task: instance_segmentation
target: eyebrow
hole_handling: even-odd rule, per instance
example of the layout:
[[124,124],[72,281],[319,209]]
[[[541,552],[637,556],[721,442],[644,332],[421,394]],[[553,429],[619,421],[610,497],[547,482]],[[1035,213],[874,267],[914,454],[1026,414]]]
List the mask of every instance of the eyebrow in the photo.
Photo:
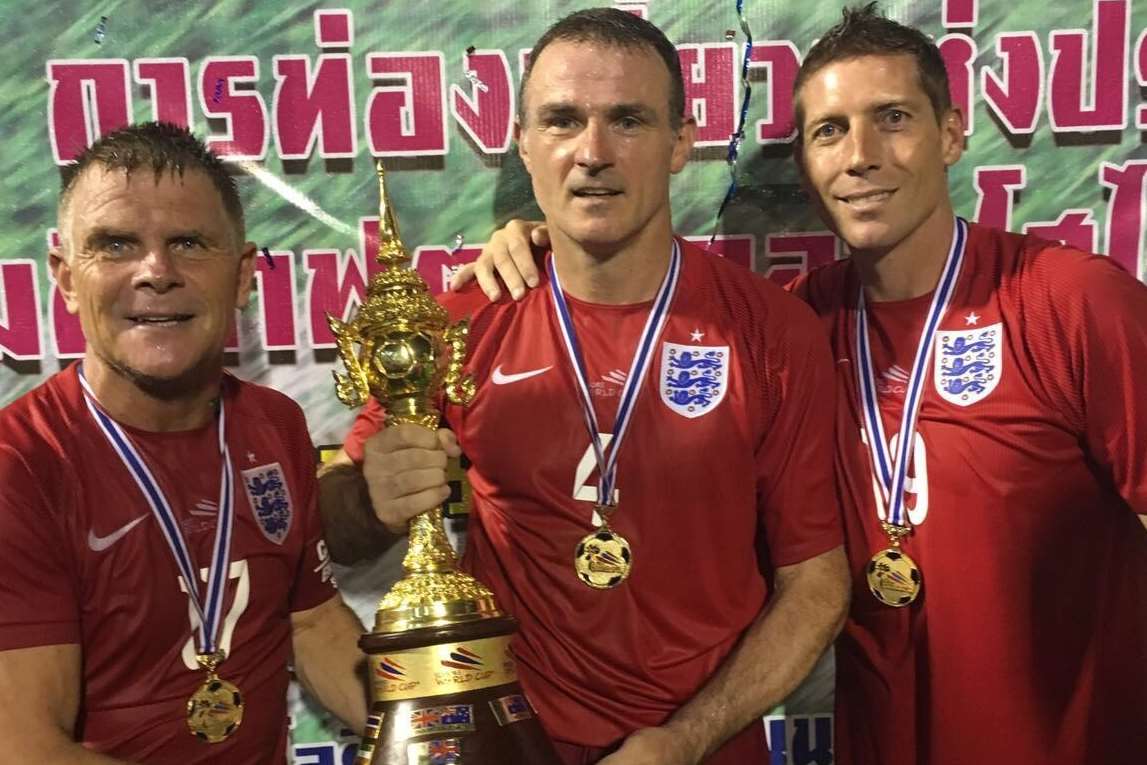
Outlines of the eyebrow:
[[[648,105],[638,102],[610,105],[606,110],[607,118],[616,119],[629,116],[637,116],[649,121],[656,121],[658,117],[656,110]],[[553,102],[541,104],[537,109],[537,117],[574,117],[583,113],[583,108],[571,102]]]
[[[113,239],[118,239],[137,244],[141,241],[138,235],[128,230],[105,226],[98,226],[89,232],[84,241],[85,245],[90,246],[94,244],[106,242]],[[178,231],[165,237],[165,241],[169,243],[175,240],[184,239],[193,239],[212,245],[216,244],[216,239],[197,229],[188,229]]]
[[[865,109],[865,113],[877,114],[892,109],[911,111],[915,110],[918,106],[907,99],[896,99],[878,103]],[[803,126],[809,126],[826,122],[841,121],[847,121],[844,114],[839,111],[828,111],[818,114],[804,114]]]
[[120,239],[132,242],[139,242],[138,236],[126,230],[112,227],[99,226],[91,230],[85,238],[84,245],[105,242],[112,239]]

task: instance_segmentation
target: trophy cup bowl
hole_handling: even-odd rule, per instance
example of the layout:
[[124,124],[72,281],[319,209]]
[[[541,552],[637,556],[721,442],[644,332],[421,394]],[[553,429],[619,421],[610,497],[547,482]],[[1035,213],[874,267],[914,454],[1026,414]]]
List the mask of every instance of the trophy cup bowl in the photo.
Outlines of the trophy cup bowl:
[[[518,682],[509,643],[518,626],[514,619],[502,612],[490,590],[457,568],[456,557],[445,534],[441,513],[436,508],[412,519],[404,577],[384,596],[376,611],[374,627],[358,643],[368,656],[372,706],[354,765],[552,765],[559,760]],[[327,316],[347,373],[335,373],[336,393],[344,404],[357,408],[374,396],[385,409],[387,425],[410,423],[436,430],[440,422],[439,395],[464,406],[474,396],[474,382],[462,375],[467,330],[465,322],[450,324],[447,312],[433,299],[423,278],[409,266],[410,257],[400,238],[379,162],[380,213],[378,261],[385,269],[371,278],[366,299],[348,322]]]

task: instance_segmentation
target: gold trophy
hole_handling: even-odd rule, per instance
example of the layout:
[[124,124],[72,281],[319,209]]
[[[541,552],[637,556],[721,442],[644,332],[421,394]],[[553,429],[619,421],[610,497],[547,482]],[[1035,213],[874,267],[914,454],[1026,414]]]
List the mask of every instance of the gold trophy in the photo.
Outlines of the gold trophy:
[[[411,520],[404,576],[381,600],[372,630],[359,641],[368,656],[372,704],[355,765],[551,765],[559,760],[518,683],[509,645],[518,623],[500,610],[492,593],[477,580],[457,570],[456,557],[445,534],[441,512],[434,509]],[[366,299],[349,322],[327,316],[347,374],[335,374],[337,396],[346,406],[361,407],[373,395],[385,409],[387,425],[410,423],[436,430],[441,419],[436,403],[441,391],[453,403],[466,405],[474,395],[474,382],[461,374],[468,328],[464,321],[451,325],[446,311],[433,299],[423,278],[410,267],[410,254],[402,243],[385,185],[385,172],[378,163],[380,198],[378,262],[386,269],[371,278]]]

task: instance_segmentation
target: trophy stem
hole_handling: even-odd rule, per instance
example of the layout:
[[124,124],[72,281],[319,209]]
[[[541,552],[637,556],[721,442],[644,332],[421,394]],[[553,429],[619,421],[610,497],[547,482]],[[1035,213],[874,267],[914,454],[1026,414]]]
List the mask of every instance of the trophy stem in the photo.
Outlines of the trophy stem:
[[441,512],[429,511],[413,518],[410,523],[408,550],[403,562],[404,568],[408,575],[455,571],[457,567],[455,554],[446,536]]

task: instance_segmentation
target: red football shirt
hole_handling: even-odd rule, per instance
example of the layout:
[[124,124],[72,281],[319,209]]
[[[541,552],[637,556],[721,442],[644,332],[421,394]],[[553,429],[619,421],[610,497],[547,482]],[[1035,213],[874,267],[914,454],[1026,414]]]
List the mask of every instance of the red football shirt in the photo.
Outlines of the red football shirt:
[[[80,644],[83,654],[82,703],[75,736],[92,750],[137,762],[220,763],[284,762],[287,741],[286,710],[291,612],[315,607],[336,595],[327,568],[316,504],[313,451],[299,406],[275,391],[225,377],[228,440],[235,474],[234,533],[220,644],[230,654],[218,672],[244,693],[245,715],[239,730],[225,742],[208,745],[188,733],[184,704],[206,675],[195,663],[192,609],[168,546],[139,489],[86,408],[73,365],[0,412],[0,595],[0,650],[55,644]],[[220,463],[215,422],[201,429],[171,433],[151,433],[125,428],[171,502],[194,561],[205,578],[216,526]]]
[[[955,765],[1004,761],[1036,765],[1132,765],[1147,758],[1147,534],[1135,513],[1147,514],[1147,407],[1141,395],[1147,375],[1147,289],[1104,258],[972,224],[963,271],[926,374],[907,502],[915,530],[903,546],[923,572],[923,592],[915,604],[898,610],[881,604],[866,590],[864,568],[872,554],[888,545],[881,528],[857,393],[854,351],[857,274],[847,261],[812,272],[795,288],[821,316],[830,333],[838,371],[838,459],[846,494],[845,527],[855,586],[852,612],[837,649],[837,756],[842,765]],[[886,438],[895,438],[913,358],[931,295],[901,302],[869,303],[871,349]]]
[[[660,724],[699,689],[759,612],[768,594],[753,542],[760,531],[772,567],[792,565],[842,544],[831,468],[831,362],[822,334],[804,305],[745,269],[684,243],[681,281],[618,460],[618,508],[610,524],[631,543],[634,562],[630,578],[615,590],[594,591],[575,577],[574,549],[590,531],[598,473],[546,282],[519,302],[489,303],[476,287],[442,298],[453,316],[472,316],[467,369],[479,385],[470,407],[447,406],[445,414],[469,460],[474,509],[463,565],[488,585],[522,626],[515,645],[521,679],[552,738],[588,746],[606,746],[638,728]],[[651,305],[607,306],[569,299],[601,427],[611,432],[622,385]],[[682,388],[680,374],[699,357],[720,359],[716,386]],[[345,445],[349,455],[361,460],[362,442],[379,427],[380,412],[374,404],[363,411]],[[748,732],[761,740],[756,751],[766,757],[760,725]]]

